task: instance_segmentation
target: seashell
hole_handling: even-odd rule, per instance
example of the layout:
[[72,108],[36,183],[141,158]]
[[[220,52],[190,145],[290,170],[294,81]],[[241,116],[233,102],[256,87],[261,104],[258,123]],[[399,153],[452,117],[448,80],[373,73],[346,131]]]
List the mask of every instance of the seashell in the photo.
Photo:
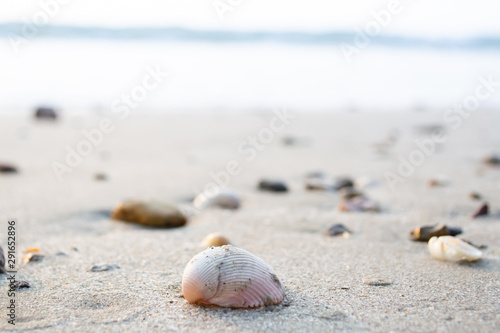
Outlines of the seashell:
[[2,248],[0,245],[0,274],[4,274],[6,273],[5,266],[5,262],[6,264],[4,253]]
[[50,107],[40,106],[42,107],[38,107],[35,112],[35,118],[40,119],[51,120],[55,120],[57,119],[57,115],[56,110]]
[[417,241],[428,242],[430,238],[434,237],[445,236],[454,236],[462,233],[461,229],[457,227],[449,227],[442,224],[438,224],[438,225],[418,227],[411,231],[410,234],[412,240]]
[[241,201],[237,194],[233,191],[229,189],[218,189],[215,194],[211,194],[207,192],[200,193],[194,200],[193,203],[194,207],[198,209],[210,207],[218,207],[228,209],[236,209],[240,207]]
[[482,160],[484,164],[495,166],[496,166],[500,165],[500,155],[493,155],[486,157]]
[[476,192],[471,192],[469,195],[469,197],[473,200],[481,200],[482,198],[481,194],[480,194]]
[[433,257],[441,260],[456,261],[463,260],[472,261],[476,261],[482,256],[482,252],[478,249],[471,245],[459,239],[452,236],[441,236],[439,237],[433,237],[429,240],[428,245],[429,251]]
[[182,279],[182,289],[185,299],[191,303],[211,304],[223,307],[240,308],[249,308],[281,303],[284,297],[284,287],[272,268],[261,259],[247,251],[228,245],[220,247],[212,247],[198,254],[190,260],[184,271]]
[[119,204],[112,213],[111,218],[116,220],[120,220],[128,222],[134,222],[143,225],[154,227],[162,227],[166,228],[175,227],[179,227],[185,225],[187,221],[186,217],[174,206],[169,204],[154,202],[130,201]]
[[258,187],[259,189],[263,191],[278,192],[288,192],[288,188],[284,182],[278,180],[274,180],[264,179],[259,182]]
[[476,217],[484,216],[489,214],[489,207],[488,203],[484,203],[472,214],[472,218],[478,218]]
[[228,239],[226,237],[219,233],[212,233],[208,235],[207,235],[201,244],[208,247],[217,246],[229,245],[230,243]]

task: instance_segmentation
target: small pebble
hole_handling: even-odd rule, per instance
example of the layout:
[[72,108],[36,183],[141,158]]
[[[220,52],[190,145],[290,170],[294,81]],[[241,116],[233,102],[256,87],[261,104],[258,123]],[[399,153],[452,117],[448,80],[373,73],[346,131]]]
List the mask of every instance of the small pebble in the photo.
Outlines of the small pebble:
[[0,164],[0,173],[17,173],[18,171],[18,170],[15,166],[7,164]]
[[216,247],[230,244],[229,240],[223,235],[219,233],[212,233],[208,235],[207,235],[204,240],[203,239],[202,245],[209,247],[215,246]]
[[45,257],[43,254],[31,252],[23,256],[23,262],[25,265],[31,262],[41,262],[44,258]]
[[364,284],[372,286],[388,286],[392,284],[392,283],[393,282],[380,279],[364,279],[363,282]]
[[471,192],[469,195],[469,197],[473,200],[481,200],[482,198],[481,194],[480,194],[476,192]]
[[359,195],[350,199],[344,200],[339,204],[339,210],[345,212],[380,212],[380,207],[378,203],[373,200],[368,198],[363,195]]
[[5,266],[5,262],[6,264],[4,253],[2,248],[0,245],[0,274],[4,274],[6,273]]
[[282,182],[277,180],[270,180],[264,179],[266,180],[261,180],[258,185],[258,188],[263,191],[278,192],[288,192],[288,188],[285,183]]
[[89,272],[101,272],[108,271],[121,268],[120,267],[120,266],[115,264],[109,265],[110,264],[107,264],[103,265],[96,265],[90,268]]
[[15,281],[10,285],[11,287],[12,288],[17,290],[25,288],[30,288],[30,284],[26,281]]
[[56,111],[52,108],[48,107],[38,107],[35,112],[35,118],[39,119],[50,120],[55,120],[57,119],[57,115]]
[[207,192],[200,193],[193,201],[194,207],[198,209],[210,207],[216,207],[226,209],[237,209],[241,206],[241,201],[238,195],[233,190],[227,189],[218,189],[214,194]]
[[97,173],[94,175],[94,179],[97,181],[104,181],[108,180],[108,176],[105,174],[101,173]]
[[454,236],[462,233],[461,229],[457,227],[449,227],[445,225],[441,224],[437,224],[437,225],[418,227],[410,232],[411,239],[415,241],[428,242],[430,238],[434,237],[445,236]]
[[495,166],[499,166],[500,164],[500,156],[498,155],[492,155],[487,157],[486,157],[482,160],[484,164]]
[[345,233],[350,234],[351,232],[351,231],[341,224],[337,224],[332,226],[327,230],[327,234],[330,236],[335,236],[342,235]]
[[164,203],[152,202],[132,201],[128,201],[118,205],[112,213],[110,218],[117,220],[136,223],[147,226],[162,228],[166,228],[179,227],[185,225],[188,221],[178,208],[172,205]]
[[488,203],[484,203],[472,214],[472,218],[475,218],[483,216],[489,215],[489,207]]

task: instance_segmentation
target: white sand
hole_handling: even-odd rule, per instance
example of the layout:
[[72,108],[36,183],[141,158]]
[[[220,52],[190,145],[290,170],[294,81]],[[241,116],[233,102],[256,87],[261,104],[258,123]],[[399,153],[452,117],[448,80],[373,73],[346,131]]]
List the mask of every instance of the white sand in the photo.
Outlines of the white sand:
[[[447,141],[392,193],[384,179],[384,172],[397,170],[399,154],[406,157],[416,148],[413,140],[427,137],[415,131],[415,125],[443,124],[440,114],[301,114],[250,163],[237,153],[239,143],[268,125],[273,114],[146,115],[138,112],[127,120],[115,123],[116,127],[81,165],[59,182],[52,171],[51,161],[64,161],[66,144],[75,147],[82,138],[81,130],[95,128],[101,116],[67,116],[55,123],[38,123],[24,116],[0,116],[0,162],[12,162],[22,170],[18,175],[0,175],[0,244],[5,248],[8,219],[17,219],[18,252],[29,247],[39,247],[47,256],[44,261],[19,267],[18,279],[28,280],[32,287],[17,293],[17,330],[61,332],[72,331],[245,331],[417,331],[498,332],[500,328],[500,217],[500,169],[482,166],[480,159],[500,148],[500,116],[487,113],[472,115],[458,130],[449,129]],[[184,267],[191,257],[202,250],[200,243],[207,233],[221,231],[235,244],[252,252],[272,265],[286,287],[287,299],[282,306],[247,310],[236,310],[188,304],[181,296],[180,281]],[[113,208],[120,200],[151,198],[180,204],[211,180],[208,172],[223,170],[231,158],[240,161],[244,171],[232,178],[230,186],[242,195],[243,207],[237,211],[207,210],[192,216],[186,228],[157,230],[110,220],[92,211]],[[379,180],[379,186],[367,189],[367,194],[381,203],[385,210],[380,214],[342,213],[337,211],[339,195],[304,191],[303,174],[320,169],[331,175],[369,176]],[[408,241],[408,233],[413,227],[437,222],[464,228],[463,239],[489,246],[478,263],[451,263],[437,261],[429,255],[426,244]],[[290,186],[291,193],[280,195],[256,192],[255,185],[264,176],[283,178]],[[467,197],[473,189],[484,195],[496,216],[473,220],[468,216],[481,204]],[[393,128],[400,131],[400,140],[385,155],[375,153],[372,145],[385,139]],[[327,237],[322,232],[334,223],[342,223],[355,232],[351,238]],[[427,178],[445,175],[451,184],[440,188],[427,188]],[[288,147],[280,142],[286,134],[304,138],[303,145]],[[118,264],[120,269],[97,273],[87,271],[94,264]],[[7,307],[7,282],[3,277],[0,281],[0,308]],[[380,279],[394,283],[383,288],[362,283],[370,279]],[[14,330],[1,310],[0,331]],[[106,173],[110,180],[101,182],[92,179],[96,172]]]

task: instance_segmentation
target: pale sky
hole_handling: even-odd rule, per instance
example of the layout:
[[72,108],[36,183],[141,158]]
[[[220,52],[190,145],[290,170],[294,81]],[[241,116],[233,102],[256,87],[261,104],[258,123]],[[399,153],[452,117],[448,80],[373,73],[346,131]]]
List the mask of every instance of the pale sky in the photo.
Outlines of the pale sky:
[[[351,31],[356,28],[363,28],[365,24],[373,19],[369,13],[386,8],[391,0],[231,0],[66,0],[60,1],[69,3],[61,6],[58,12],[51,20],[50,24],[81,25],[132,26],[179,26],[195,28],[261,30],[344,30]],[[401,12],[393,17],[388,27],[383,29],[383,33],[424,36],[429,37],[464,37],[478,35],[500,35],[500,0],[477,0],[473,1],[451,0],[400,0]],[[8,0],[0,0],[0,22],[22,21],[25,17],[29,19],[36,13],[41,10],[40,3],[50,3],[58,0],[38,0],[34,1]],[[213,6],[217,3],[233,3],[234,10],[226,13],[224,21],[220,19]]]

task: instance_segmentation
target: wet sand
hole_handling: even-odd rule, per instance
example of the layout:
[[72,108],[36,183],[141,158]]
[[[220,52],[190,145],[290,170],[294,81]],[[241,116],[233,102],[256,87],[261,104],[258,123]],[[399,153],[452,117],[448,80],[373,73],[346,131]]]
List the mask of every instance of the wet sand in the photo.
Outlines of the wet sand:
[[[499,114],[478,111],[454,130],[442,120],[441,113],[390,113],[299,114],[249,161],[250,152],[239,154],[240,144],[270,124],[273,113],[155,115],[137,112],[127,119],[113,122],[115,128],[78,166],[59,181],[51,167],[52,161],[64,162],[67,145],[75,148],[84,137],[80,131],[97,127],[102,116],[95,114],[90,117],[66,114],[57,122],[36,122],[28,116],[0,116],[0,161],[17,165],[21,172],[13,175],[0,174],[0,244],[5,248],[8,219],[16,219],[18,260],[24,248],[39,247],[47,257],[18,268],[18,280],[27,280],[32,286],[16,293],[16,326],[8,325],[6,314],[0,313],[0,330],[51,331],[184,331],[195,332],[218,331],[268,332],[299,331],[416,331],[496,332],[500,330],[500,169],[483,165],[480,159],[500,149]],[[181,295],[180,282],[184,267],[193,256],[204,249],[200,244],[206,235],[219,230],[235,244],[269,262],[286,287],[286,300],[280,305],[256,309],[238,310],[188,304]],[[243,207],[234,211],[215,209],[192,212],[186,227],[161,230],[110,220],[105,214],[123,199],[157,199],[188,208],[187,200],[211,181],[210,172],[221,172],[230,160],[238,160],[242,173],[232,177],[229,186],[241,195]],[[431,258],[426,244],[407,240],[412,228],[437,222],[463,228],[462,238],[487,247],[481,260],[475,263],[442,262]],[[303,187],[305,173],[320,170],[332,176],[369,177],[378,180],[378,185],[363,190],[382,205],[381,213],[339,213],[339,194],[307,191]],[[388,171],[397,173],[400,155],[406,158],[418,147],[414,141],[427,139],[429,125],[445,126],[447,139],[392,191],[383,175]],[[285,194],[257,192],[256,185],[263,176],[283,179],[292,190]],[[473,220],[469,217],[481,202],[469,199],[469,192],[477,191],[491,204],[492,216]],[[325,229],[340,222],[353,231],[350,238],[325,236]],[[0,277],[0,308],[7,308],[7,279]],[[427,179],[442,175],[449,181],[448,186],[429,188]],[[91,266],[116,263],[120,268],[103,272],[89,272]],[[389,282],[389,286],[373,286],[363,282],[374,280]],[[107,174],[108,180],[95,181],[95,173]],[[293,145],[282,144],[285,137],[294,137]],[[394,136],[393,144],[374,145]]]

